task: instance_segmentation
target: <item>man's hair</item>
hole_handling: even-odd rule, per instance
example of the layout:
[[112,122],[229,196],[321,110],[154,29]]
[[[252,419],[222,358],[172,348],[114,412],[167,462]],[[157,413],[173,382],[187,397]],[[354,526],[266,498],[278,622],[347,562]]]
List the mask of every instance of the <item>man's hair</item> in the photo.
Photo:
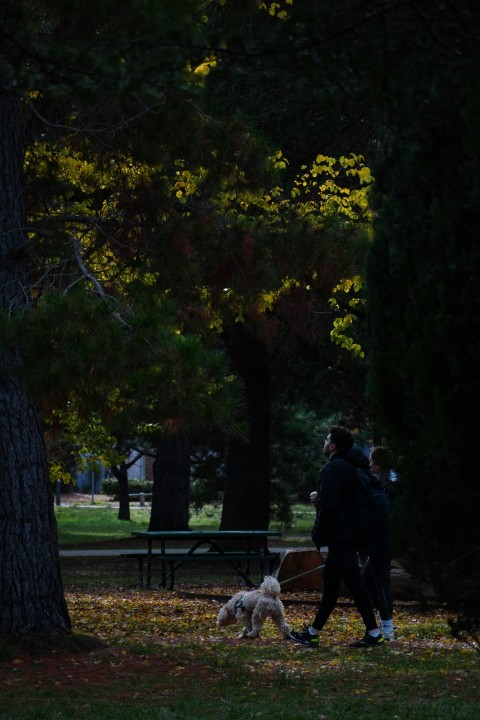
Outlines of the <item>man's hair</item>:
[[336,449],[338,454],[345,454],[352,448],[353,444],[353,437],[350,431],[344,427],[340,426],[332,425],[329,431],[331,438],[331,442],[336,445]]

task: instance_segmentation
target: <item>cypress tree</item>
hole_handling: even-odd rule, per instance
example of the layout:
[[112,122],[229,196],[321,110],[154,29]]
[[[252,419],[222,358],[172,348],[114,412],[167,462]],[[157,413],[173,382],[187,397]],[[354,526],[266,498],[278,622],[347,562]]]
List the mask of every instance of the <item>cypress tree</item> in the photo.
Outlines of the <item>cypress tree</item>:
[[480,602],[480,547],[478,527],[479,493],[475,447],[480,419],[480,382],[479,377],[480,299],[477,288],[477,275],[480,264],[480,231],[478,161],[480,138],[476,122],[477,102],[473,81],[479,71],[479,58],[469,28],[456,25],[455,46],[440,45],[454,28],[443,16],[444,25],[436,28],[436,39],[430,59],[418,49],[416,53],[418,72],[415,83],[397,97],[396,116],[392,116],[392,139],[378,181],[379,211],[374,244],[368,262],[368,293],[371,339],[370,394],[376,405],[377,423],[398,451],[401,480],[397,516],[399,552],[413,571],[430,580],[443,598],[477,625]]

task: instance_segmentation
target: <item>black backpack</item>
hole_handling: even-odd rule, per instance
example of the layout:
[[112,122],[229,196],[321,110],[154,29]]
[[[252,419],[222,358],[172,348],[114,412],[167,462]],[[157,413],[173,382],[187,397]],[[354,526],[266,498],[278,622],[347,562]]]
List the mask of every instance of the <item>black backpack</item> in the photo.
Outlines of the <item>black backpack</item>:
[[357,482],[353,507],[352,518],[354,525],[361,535],[370,538],[387,527],[390,511],[390,500],[388,494],[383,488],[380,481],[376,475],[369,470],[359,468],[355,468],[356,478]]
[[358,534],[359,542],[372,542],[378,533],[384,531],[388,526],[390,511],[390,499],[387,493],[383,488],[380,480],[374,473],[369,470],[353,466],[348,463],[355,474],[355,481],[354,494],[350,518],[353,525]]

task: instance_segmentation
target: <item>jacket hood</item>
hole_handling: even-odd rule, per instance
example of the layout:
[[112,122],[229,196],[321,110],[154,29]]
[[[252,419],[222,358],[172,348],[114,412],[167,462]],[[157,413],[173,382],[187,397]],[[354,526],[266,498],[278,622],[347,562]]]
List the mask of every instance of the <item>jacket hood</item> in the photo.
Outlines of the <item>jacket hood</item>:
[[344,460],[348,461],[353,466],[368,470],[369,468],[369,459],[358,445],[354,445],[349,451],[342,456]]

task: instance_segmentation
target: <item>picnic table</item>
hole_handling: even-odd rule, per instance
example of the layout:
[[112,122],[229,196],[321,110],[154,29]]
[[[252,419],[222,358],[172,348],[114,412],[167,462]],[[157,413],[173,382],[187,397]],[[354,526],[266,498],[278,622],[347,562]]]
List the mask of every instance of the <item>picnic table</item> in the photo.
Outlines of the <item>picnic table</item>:
[[[146,563],[146,587],[151,588],[152,564],[159,562],[161,574],[161,586],[166,587],[169,579],[169,588],[174,589],[176,571],[184,563],[206,563],[223,562],[231,565],[248,586],[253,586],[250,575],[252,562],[259,564],[262,578],[266,565],[271,573],[279,553],[271,553],[268,548],[268,539],[274,537],[281,537],[281,532],[262,530],[187,530],[183,531],[134,531],[131,535],[146,542],[146,549],[125,551],[121,554],[135,557],[138,562],[139,584],[144,586],[144,568]],[[180,540],[189,549],[174,547]],[[235,549],[231,550],[233,540]],[[156,543],[159,549],[153,549]]]

